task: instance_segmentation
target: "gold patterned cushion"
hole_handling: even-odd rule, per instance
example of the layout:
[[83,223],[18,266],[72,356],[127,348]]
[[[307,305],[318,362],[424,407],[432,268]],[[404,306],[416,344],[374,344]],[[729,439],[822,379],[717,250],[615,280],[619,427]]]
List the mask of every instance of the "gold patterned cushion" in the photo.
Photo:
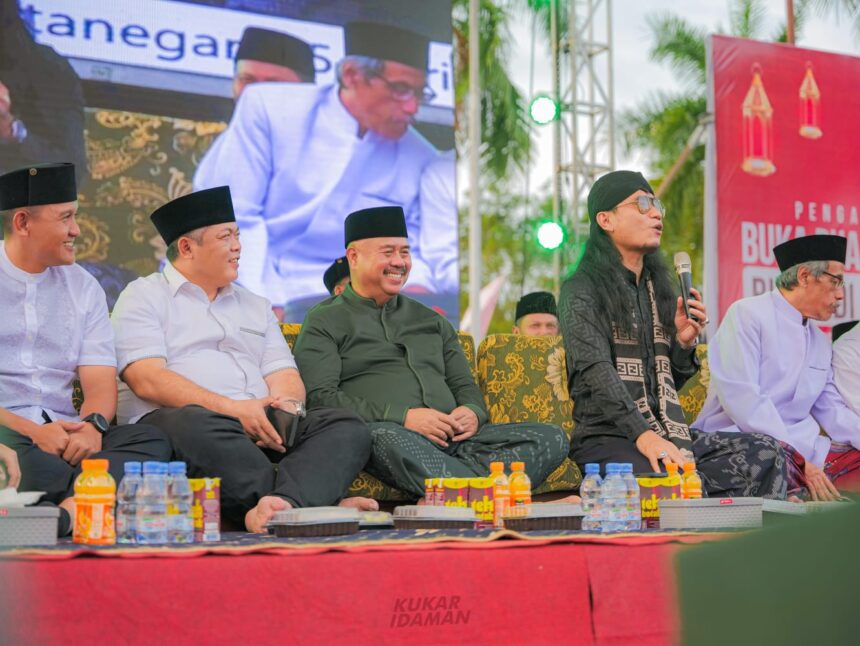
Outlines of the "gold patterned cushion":
[[710,375],[707,356],[707,344],[699,344],[695,351],[700,363],[700,370],[684,384],[678,394],[688,424],[692,423],[699,415],[706,399],[710,380]]
[[[484,395],[491,423],[535,422],[553,424],[562,428],[569,438],[573,428],[573,403],[569,396],[564,350],[559,336],[531,336],[506,334],[488,336],[481,344],[478,351],[478,381]],[[577,489],[582,478],[578,466],[567,457],[564,462],[536,489],[535,493]]]
[[282,333],[288,344],[291,350],[294,349],[295,344],[301,329],[301,324],[295,323],[281,323],[280,325]]

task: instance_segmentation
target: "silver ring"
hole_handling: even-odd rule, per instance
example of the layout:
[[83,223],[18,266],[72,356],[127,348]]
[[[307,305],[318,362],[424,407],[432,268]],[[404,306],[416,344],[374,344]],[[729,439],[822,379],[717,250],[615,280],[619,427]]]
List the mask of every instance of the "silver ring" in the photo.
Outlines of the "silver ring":
[[709,324],[709,318],[706,318],[704,322],[704,324]]
[[665,459],[668,455],[669,454],[665,451],[661,451],[658,455],[658,459]]

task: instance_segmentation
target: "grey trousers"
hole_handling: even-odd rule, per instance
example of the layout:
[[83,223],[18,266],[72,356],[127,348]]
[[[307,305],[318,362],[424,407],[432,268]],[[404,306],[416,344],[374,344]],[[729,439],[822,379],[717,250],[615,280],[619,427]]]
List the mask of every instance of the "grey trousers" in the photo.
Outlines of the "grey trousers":
[[438,477],[479,477],[489,475],[489,464],[494,461],[504,462],[508,471],[513,461],[525,462],[525,470],[534,487],[542,483],[568,455],[569,441],[562,429],[555,425],[530,423],[484,424],[472,438],[461,442],[449,442],[448,448],[442,449],[418,433],[392,422],[375,422],[369,424],[373,441],[371,457],[366,470],[387,484],[418,497],[424,496],[424,479]]

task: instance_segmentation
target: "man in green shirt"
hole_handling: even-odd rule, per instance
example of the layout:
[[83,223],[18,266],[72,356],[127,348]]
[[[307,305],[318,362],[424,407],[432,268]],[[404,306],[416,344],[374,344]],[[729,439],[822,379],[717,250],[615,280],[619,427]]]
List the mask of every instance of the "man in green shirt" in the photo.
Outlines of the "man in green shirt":
[[475,383],[453,327],[443,316],[401,294],[412,264],[404,215],[401,207],[377,207],[355,212],[346,219],[344,235],[352,282],[343,293],[321,302],[308,313],[295,347],[295,357],[305,380],[309,405],[353,409],[370,425],[374,445],[367,470],[383,481],[420,498],[426,477],[471,477],[488,475],[490,461],[523,461],[534,486],[539,484],[563,461],[570,446],[560,427],[542,424],[489,424],[482,393]]

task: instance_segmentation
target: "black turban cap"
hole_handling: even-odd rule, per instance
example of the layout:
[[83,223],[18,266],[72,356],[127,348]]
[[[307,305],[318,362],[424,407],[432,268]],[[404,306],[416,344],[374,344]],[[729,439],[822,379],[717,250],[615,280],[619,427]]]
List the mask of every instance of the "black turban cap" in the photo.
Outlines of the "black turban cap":
[[351,22],[344,26],[345,52],[347,56],[362,56],[401,63],[423,71],[427,70],[429,51],[429,38],[412,31],[395,26],[366,22]]
[[168,202],[152,213],[151,218],[153,224],[168,246],[181,236],[195,229],[223,223],[235,222],[235,218],[229,186],[222,186],[191,193]]
[[552,293],[541,291],[525,294],[518,302],[516,307],[515,320],[518,320],[529,314],[542,313],[550,314],[558,317],[556,301]]
[[350,276],[350,271],[347,257],[343,256],[334,261],[325,272],[323,276],[323,281],[327,291],[332,294],[335,287],[341,280]]
[[14,170],[0,176],[0,211],[18,208],[72,202],[77,200],[77,194],[74,163],[52,163],[50,164],[40,164]]
[[345,223],[345,247],[348,247],[351,242],[369,238],[394,237],[407,238],[408,236],[403,208],[396,206],[383,206],[363,209],[352,213],[347,216]]
[[833,261],[844,263],[846,258],[847,244],[847,239],[841,236],[820,234],[806,236],[789,240],[774,247],[773,252],[781,272],[801,263],[817,261]]
[[236,60],[254,60],[266,62],[286,67],[293,70],[303,78],[313,82],[315,78],[315,73],[312,49],[308,43],[290,35],[257,27],[247,27],[244,32],[236,56]]
[[587,204],[591,227],[596,227],[596,216],[599,212],[611,210],[636,191],[642,190],[653,195],[654,191],[643,175],[638,172],[623,170],[608,173],[600,177],[592,186],[587,199]]

